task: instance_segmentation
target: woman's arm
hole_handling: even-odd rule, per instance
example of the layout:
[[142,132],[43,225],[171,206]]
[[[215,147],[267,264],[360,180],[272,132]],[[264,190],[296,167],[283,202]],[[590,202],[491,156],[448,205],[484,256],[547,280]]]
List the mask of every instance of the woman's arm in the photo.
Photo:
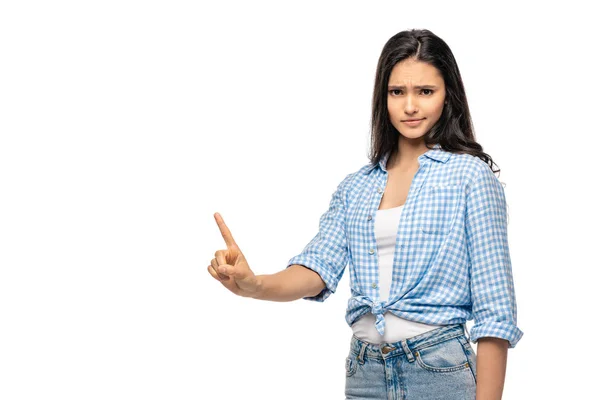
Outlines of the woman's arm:
[[471,340],[478,343],[477,356],[477,400],[501,399],[505,377],[508,348],[514,347],[524,333],[517,327],[516,303],[512,273],[512,268],[507,235],[507,206],[504,191],[500,182],[487,166],[467,189],[467,204],[465,221],[467,242],[470,264],[470,278],[472,310],[475,321],[470,333]]
[[467,186],[465,224],[467,248],[470,266],[469,274],[472,311],[474,322],[470,335],[472,341],[476,342],[483,337],[491,337],[508,340],[510,348],[514,347],[524,334],[517,326],[517,310],[507,232],[508,217],[506,200],[503,188],[500,182],[486,165],[483,171]]
[[257,276],[258,284],[258,290],[253,297],[256,299],[283,302],[291,301],[310,296],[316,296],[325,288],[325,284],[319,274],[302,265],[292,265],[287,268],[274,274]]
[[502,397],[507,361],[508,341],[503,339],[492,337],[481,337],[477,342],[477,357],[476,361],[477,369],[477,377],[476,400],[500,400]]

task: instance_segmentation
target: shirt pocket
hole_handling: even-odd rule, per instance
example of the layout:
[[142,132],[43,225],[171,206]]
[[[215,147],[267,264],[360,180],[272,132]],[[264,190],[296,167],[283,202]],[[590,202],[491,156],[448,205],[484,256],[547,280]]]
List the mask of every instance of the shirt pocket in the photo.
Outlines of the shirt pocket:
[[421,232],[432,235],[442,235],[447,233],[454,223],[463,190],[461,185],[451,184],[442,184],[424,187],[421,193],[419,201],[415,208],[415,212],[416,224]]

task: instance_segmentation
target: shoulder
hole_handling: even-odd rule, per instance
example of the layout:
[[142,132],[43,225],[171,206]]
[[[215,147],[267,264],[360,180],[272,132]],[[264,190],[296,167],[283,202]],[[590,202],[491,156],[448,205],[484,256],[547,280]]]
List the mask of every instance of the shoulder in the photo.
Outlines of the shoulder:
[[460,174],[463,180],[467,185],[471,185],[482,180],[498,179],[488,164],[479,157],[468,154],[460,154],[452,153],[447,163],[450,169],[454,170]]
[[356,185],[357,178],[360,178],[361,175],[363,175],[363,166],[359,169],[349,173],[341,174],[341,179],[338,184],[335,192],[340,195],[344,196],[347,191],[353,186]]
[[362,166],[356,170],[347,174],[344,178],[340,185],[346,188],[355,186],[366,179],[368,172],[369,168],[369,164],[367,164]]
[[344,198],[353,197],[357,193],[359,193],[366,183],[367,184],[372,180],[374,176],[369,172],[372,170],[372,166],[370,164],[366,164],[345,175],[339,184],[336,191],[340,193]]
[[462,172],[461,179],[466,196],[471,197],[475,196],[481,201],[493,201],[489,199],[505,201],[504,185],[492,170],[489,165],[479,157],[468,154],[454,154],[452,158],[456,164],[461,166],[460,168]]
[[370,163],[367,163],[362,166],[355,172],[353,173],[358,174],[362,174],[364,175],[369,173],[374,167],[374,165]]

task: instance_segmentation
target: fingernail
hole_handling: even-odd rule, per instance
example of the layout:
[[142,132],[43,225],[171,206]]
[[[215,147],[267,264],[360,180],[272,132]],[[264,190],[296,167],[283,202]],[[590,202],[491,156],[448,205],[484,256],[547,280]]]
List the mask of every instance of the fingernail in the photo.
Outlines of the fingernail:
[[219,266],[218,270],[220,271],[218,272],[225,273],[226,271],[226,267],[224,266]]

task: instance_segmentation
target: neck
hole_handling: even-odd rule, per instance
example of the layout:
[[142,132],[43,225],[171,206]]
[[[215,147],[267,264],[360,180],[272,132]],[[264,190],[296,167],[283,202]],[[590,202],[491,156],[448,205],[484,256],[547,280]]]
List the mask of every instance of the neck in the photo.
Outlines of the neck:
[[422,140],[418,141],[413,141],[401,138],[399,140],[398,147],[387,162],[387,169],[395,169],[405,171],[413,170],[419,166],[418,161],[418,157],[430,150],[426,146]]

